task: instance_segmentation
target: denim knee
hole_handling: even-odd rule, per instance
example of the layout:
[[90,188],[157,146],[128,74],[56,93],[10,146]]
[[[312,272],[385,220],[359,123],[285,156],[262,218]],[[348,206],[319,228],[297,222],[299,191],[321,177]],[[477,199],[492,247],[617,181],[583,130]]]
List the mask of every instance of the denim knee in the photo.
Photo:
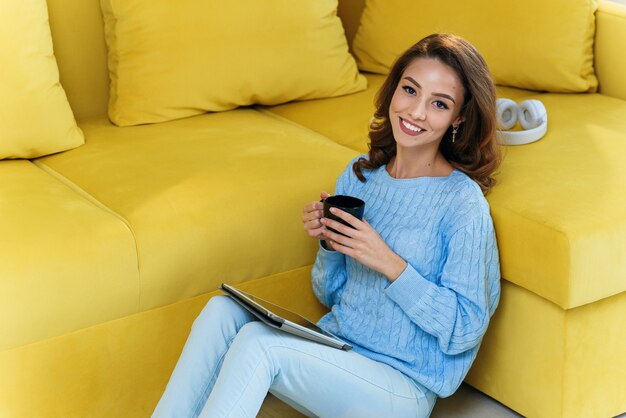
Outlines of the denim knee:
[[197,328],[209,323],[211,318],[214,318],[226,315],[239,305],[228,297],[223,295],[217,295],[210,299],[193,323],[192,328]]
[[253,341],[257,341],[264,338],[268,335],[272,335],[273,333],[271,328],[267,325],[260,321],[253,321],[244,325],[240,330],[238,334],[238,339]]
[[253,321],[244,325],[239,331],[236,338],[239,345],[249,348],[250,346],[261,347],[266,349],[279,344],[281,332],[273,329],[260,321]]

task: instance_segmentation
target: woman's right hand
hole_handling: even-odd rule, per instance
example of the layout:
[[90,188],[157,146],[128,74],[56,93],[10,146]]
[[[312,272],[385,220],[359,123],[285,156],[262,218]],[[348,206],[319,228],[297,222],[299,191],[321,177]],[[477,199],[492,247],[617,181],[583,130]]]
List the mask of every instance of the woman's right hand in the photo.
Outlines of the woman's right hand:
[[[322,234],[325,228],[320,221],[323,216],[323,203],[319,201],[315,201],[306,205],[303,209],[303,214],[302,218],[304,230],[313,238],[322,239]],[[331,195],[323,191],[320,195],[322,201]]]

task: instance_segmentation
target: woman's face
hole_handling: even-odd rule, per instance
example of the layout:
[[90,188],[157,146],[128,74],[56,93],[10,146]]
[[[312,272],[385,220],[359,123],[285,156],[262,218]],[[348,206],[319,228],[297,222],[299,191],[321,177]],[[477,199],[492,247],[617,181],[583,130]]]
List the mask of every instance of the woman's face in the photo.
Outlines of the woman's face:
[[464,88],[460,79],[452,68],[435,59],[427,58],[417,58],[411,62],[404,72],[393,95],[389,111],[389,116],[394,137],[398,147],[414,148],[429,145],[438,147],[443,136],[450,126],[459,124],[463,120],[459,115],[463,104]]

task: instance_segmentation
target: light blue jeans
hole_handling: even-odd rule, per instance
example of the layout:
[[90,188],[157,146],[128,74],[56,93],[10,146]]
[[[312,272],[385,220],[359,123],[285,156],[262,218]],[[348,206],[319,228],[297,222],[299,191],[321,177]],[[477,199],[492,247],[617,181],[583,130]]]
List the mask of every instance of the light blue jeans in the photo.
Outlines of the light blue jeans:
[[164,393],[153,414],[153,418],[184,418],[256,417],[268,391],[309,417],[339,418],[428,417],[435,402],[435,396],[400,372],[387,365],[374,361],[352,351],[348,352],[326,346],[273,329],[258,321],[245,310],[226,296],[217,296],[212,298],[195,321],[190,334]]

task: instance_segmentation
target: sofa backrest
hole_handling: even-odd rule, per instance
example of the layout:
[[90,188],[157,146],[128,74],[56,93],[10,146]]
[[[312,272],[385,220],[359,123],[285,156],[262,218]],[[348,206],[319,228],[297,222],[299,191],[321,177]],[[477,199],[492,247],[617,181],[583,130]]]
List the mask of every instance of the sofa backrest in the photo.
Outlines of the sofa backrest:
[[60,81],[64,88],[75,116],[78,121],[100,116],[106,115],[107,111],[109,82],[106,47],[104,36],[104,25],[99,0],[47,0],[54,51],[60,71]]
[[594,52],[595,68],[599,83],[599,91],[604,94],[626,100],[626,56],[624,52],[626,48],[626,5],[624,4],[605,0],[600,2],[598,11],[596,15],[596,25],[595,48]]
[[[105,115],[107,111],[109,82],[103,20],[99,0],[47,0],[55,55],[59,66],[61,83],[65,89],[76,118],[80,121]],[[626,81],[623,76],[626,72],[626,59],[623,52],[626,41],[626,6],[605,0],[601,0],[597,23],[596,50],[596,69],[602,93],[621,98],[626,100]],[[351,43],[358,26],[365,0],[339,0],[338,13],[344,25],[349,42]]]
[[342,21],[348,42],[351,48],[355,34],[358,28],[362,12],[365,6],[365,0],[339,0],[338,10],[337,12]]

